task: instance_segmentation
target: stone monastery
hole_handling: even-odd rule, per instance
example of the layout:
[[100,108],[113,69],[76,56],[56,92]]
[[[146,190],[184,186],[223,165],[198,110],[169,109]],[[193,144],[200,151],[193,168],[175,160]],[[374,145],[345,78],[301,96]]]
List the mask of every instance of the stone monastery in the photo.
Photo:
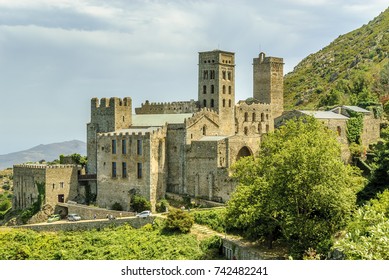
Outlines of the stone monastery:
[[[301,111],[283,112],[283,58],[267,57],[263,52],[253,59],[253,96],[243,101],[235,101],[235,58],[234,53],[219,50],[199,52],[198,71],[198,100],[166,103],[151,103],[147,101],[133,112],[131,97],[120,98],[114,97],[91,100],[91,119],[87,126],[87,175],[81,175],[79,168],[71,165],[54,168],[67,176],[47,177],[54,167],[20,165],[14,167],[15,193],[14,208],[24,208],[34,202],[38,196],[34,181],[34,170],[38,170],[41,178],[46,182],[46,199],[52,199],[46,203],[66,202],[86,195],[85,186],[89,184],[90,190],[96,196],[96,205],[102,208],[110,208],[118,202],[124,210],[130,210],[131,202],[131,195],[137,193],[150,200],[153,210],[157,201],[165,197],[166,192],[219,202],[226,202],[236,186],[229,176],[229,167],[241,157],[257,154],[263,135],[274,130],[275,126],[286,118],[307,114],[313,115],[338,133],[339,141],[343,143],[347,154],[346,122],[348,118],[344,113],[348,110],[363,111],[365,118],[364,142],[371,142],[379,138],[379,123],[370,112],[357,107],[340,107],[330,112],[313,112]],[[74,190],[74,172],[64,172],[68,169],[78,168],[78,190]]]

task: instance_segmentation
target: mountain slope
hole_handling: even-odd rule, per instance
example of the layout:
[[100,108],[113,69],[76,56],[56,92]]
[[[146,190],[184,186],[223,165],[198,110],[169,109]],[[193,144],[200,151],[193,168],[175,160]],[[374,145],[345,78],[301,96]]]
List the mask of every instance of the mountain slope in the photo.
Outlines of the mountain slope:
[[44,145],[42,144],[34,147],[30,149],[18,152],[10,153],[11,154],[0,155],[0,170],[6,168],[11,167],[15,164],[19,164],[29,162],[35,162],[39,161],[43,159],[47,161],[53,161],[54,159],[58,159],[61,154],[65,155],[69,155],[75,153],[82,155],[86,155],[86,143],[78,140],[72,140],[63,142]]
[[316,53],[310,55],[301,61],[292,72],[288,73],[285,77],[284,91],[285,97],[285,109],[300,108],[317,108],[324,105],[349,104],[357,105],[358,102],[366,101],[372,99],[379,100],[377,94],[383,93],[377,92],[377,82],[382,71],[388,63],[389,45],[389,7],[372,21],[358,29],[340,36],[327,46]]

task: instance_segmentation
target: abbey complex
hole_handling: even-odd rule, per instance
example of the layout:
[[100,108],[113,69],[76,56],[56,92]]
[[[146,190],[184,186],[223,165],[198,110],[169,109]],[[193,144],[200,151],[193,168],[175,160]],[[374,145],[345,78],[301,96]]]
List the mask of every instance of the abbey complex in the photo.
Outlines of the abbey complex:
[[197,100],[163,103],[152,103],[148,101],[133,109],[131,97],[92,98],[91,103],[91,118],[87,126],[87,153],[88,161],[85,174],[81,167],[73,164],[49,165],[14,165],[14,208],[19,209],[28,207],[39,198],[39,186],[45,189],[45,203],[54,204],[61,202],[75,201],[83,203],[86,196],[93,194],[96,206],[109,209],[115,204],[120,204],[123,210],[131,210],[131,198],[133,194],[138,194],[150,200],[153,211],[157,202],[168,193],[222,203],[228,200],[236,185],[229,175],[229,169],[239,158],[252,155],[256,156],[263,137],[274,130],[286,120],[296,116],[311,115],[322,122],[335,132],[342,147],[342,157],[347,161],[350,156],[346,131],[346,123],[353,111],[363,115],[363,129],[361,140],[363,145],[378,141],[380,120],[371,112],[355,106],[341,106],[329,111],[295,111],[283,112],[283,58],[267,57],[263,52],[253,59],[253,95],[245,100],[235,101],[235,53],[218,50],[199,53],[198,68],[198,93]]

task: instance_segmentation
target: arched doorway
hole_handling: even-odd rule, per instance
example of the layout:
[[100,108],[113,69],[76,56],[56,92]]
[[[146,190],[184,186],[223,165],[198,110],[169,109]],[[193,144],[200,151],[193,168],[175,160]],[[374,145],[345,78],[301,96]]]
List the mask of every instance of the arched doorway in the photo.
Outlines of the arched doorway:
[[238,160],[243,157],[250,156],[252,156],[252,153],[250,149],[246,146],[242,147],[239,151],[237,155],[237,160]]

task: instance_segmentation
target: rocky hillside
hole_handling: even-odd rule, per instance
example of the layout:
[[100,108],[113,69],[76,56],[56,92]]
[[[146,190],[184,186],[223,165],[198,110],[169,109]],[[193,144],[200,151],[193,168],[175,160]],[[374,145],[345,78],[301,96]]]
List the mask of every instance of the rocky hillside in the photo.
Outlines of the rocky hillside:
[[300,108],[310,109],[341,104],[359,105],[377,102],[388,94],[389,65],[388,61],[389,47],[389,7],[372,21],[356,30],[340,36],[329,45],[316,53],[310,55],[300,62],[293,71],[285,75],[285,109]]
[[59,158],[59,154],[68,155],[75,153],[82,155],[86,155],[86,145],[83,141],[76,140],[62,142],[44,145],[42,144],[27,150],[8,154],[4,155],[0,155],[0,170],[11,167],[15,164],[19,164],[29,162],[36,162],[42,160],[48,161],[52,161]]

